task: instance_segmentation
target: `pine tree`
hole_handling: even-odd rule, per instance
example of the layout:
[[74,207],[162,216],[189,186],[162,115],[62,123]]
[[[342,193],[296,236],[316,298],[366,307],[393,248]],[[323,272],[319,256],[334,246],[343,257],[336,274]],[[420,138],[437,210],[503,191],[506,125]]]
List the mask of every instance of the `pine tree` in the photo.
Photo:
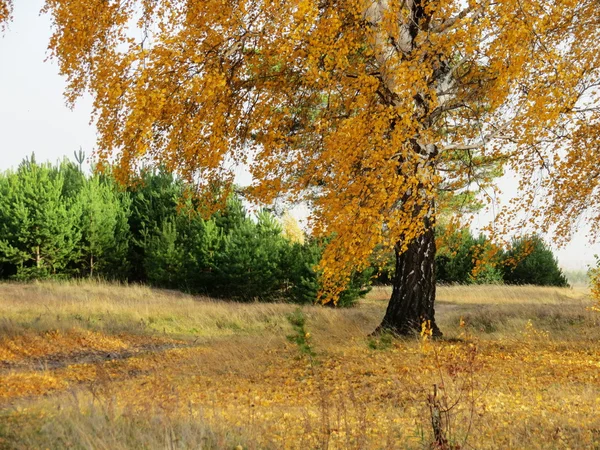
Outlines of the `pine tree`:
[[553,286],[564,287],[568,286],[568,282],[558,265],[558,263],[551,250],[539,236],[535,235],[513,240],[511,246],[504,256],[504,279],[507,284],[527,284],[545,286]]
[[0,188],[0,261],[14,265],[17,278],[33,278],[59,275],[64,268],[72,261],[76,245],[80,238],[76,225],[81,213],[78,204],[63,197],[64,178],[60,172],[52,169],[49,165],[38,165],[33,157],[22,163],[16,172],[10,172],[1,180]]
[[128,196],[120,196],[114,183],[106,179],[104,182],[96,175],[85,181],[79,195],[79,200],[82,212],[80,224],[82,237],[78,247],[85,274],[91,277],[95,275],[115,276],[118,266],[124,266],[118,263],[125,258],[128,246],[128,227],[129,203]]
[[223,245],[221,250],[215,254],[214,262],[215,276],[215,290],[218,295],[246,300],[260,299],[267,300],[277,298],[281,293],[284,283],[284,276],[282,272],[281,258],[285,241],[281,233],[281,227],[275,218],[268,212],[262,210],[257,216],[257,223],[253,222],[251,218],[246,216],[245,211],[239,209],[236,202],[232,202],[231,215],[220,216],[217,220],[217,226],[220,222],[223,227]]
[[145,282],[148,278],[145,261],[146,249],[153,236],[162,233],[164,223],[177,215],[177,210],[182,194],[182,186],[180,182],[176,181],[173,175],[163,170],[149,171],[144,169],[129,189],[131,201],[129,220],[129,227],[131,231],[131,239],[127,256],[130,266],[128,277],[130,281]]
[[184,254],[185,250],[178,240],[178,235],[176,223],[176,218],[173,217],[163,222],[162,228],[149,239],[146,250],[144,263],[149,282],[153,285],[172,289],[181,288],[185,282],[184,273]]
[[217,253],[223,249],[224,242],[222,229],[218,228],[213,217],[205,221],[190,203],[181,208],[177,217],[177,225],[178,239],[183,250],[182,255],[183,262],[184,282],[181,288],[194,292],[208,294],[215,292],[216,274],[214,257]]
[[[288,250],[284,259],[284,272],[289,278],[291,286],[288,295],[289,300],[303,304],[312,304],[317,302],[322,289],[321,274],[318,269],[318,263],[321,259],[325,244],[314,239],[309,239],[303,244],[293,244]],[[371,283],[375,270],[370,267],[362,271],[356,271],[352,273],[341,292],[337,304],[326,303],[330,306],[348,307],[353,305],[371,290]]]
[[55,167],[52,168],[55,173],[60,173],[63,179],[63,186],[62,193],[65,199],[73,200],[78,197],[86,182],[86,177],[80,166],[79,166],[65,158]]
[[475,238],[469,228],[466,227],[449,233],[443,229],[437,230],[442,240],[435,258],[436,266],[436,278],[438,282],[452,284],[452,283],[465,284],[502,283],[502,270],[497,267],[499,261],[494,257],[486,257],[487,253],[493,253],[491,244],[486,236],[482,234]]

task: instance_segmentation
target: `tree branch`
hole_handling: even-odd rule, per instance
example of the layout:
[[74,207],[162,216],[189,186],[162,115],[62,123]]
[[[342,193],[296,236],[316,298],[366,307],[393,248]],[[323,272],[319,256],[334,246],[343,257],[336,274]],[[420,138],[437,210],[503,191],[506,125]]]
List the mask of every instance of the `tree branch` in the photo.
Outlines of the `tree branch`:
[[492,140],[499,137],[500,134],[514,119],[507,121],[494,131],[482,137],[480,141],[475,143],[467,144],[455,144],[444,147],[439,152],[445,151],[452,150],[473,150],[478,149],[483,147]]

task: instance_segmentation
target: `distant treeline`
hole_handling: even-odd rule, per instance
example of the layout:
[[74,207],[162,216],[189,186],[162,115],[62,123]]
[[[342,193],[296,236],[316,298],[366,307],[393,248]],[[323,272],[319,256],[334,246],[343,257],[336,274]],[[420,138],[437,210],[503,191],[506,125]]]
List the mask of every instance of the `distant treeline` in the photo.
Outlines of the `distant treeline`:
[[590,275],[589,270],[565,270],[564,273],[570,285],[574,285],[585,286],[590,284]]
[[[16,170],[0,174],[0,278],[22,280],[47,278],[92,277],[150,284],[154,286],[244,301],[257,300],[284,300],[301,303],[315,302],[319,289],[319,277],[314,267],[320,259],[323,244],[315,240],[290,237],[285,234],[280,221],[264,209],[251,217],[238,198],[231,197],[222,211],[205,220],[199,215],[197,206],[186,196],[184,184],[168,173],[161,171],[143,171],[131,186],[124,191],[109,173],[86,176],[77,164],[66,160],[56,165],[38,164],[33,157],[24,161]],[[367,292],[372,273],[368,270],[354,275],[342,293],[338,305],[348,305]]]
[[[314,303],[319,293],[319,275],[315,267],[321,256],[324,242],[284,229],[285,224],[265,209],[251,216],[238,198],[230,197],[225,208],[208,219],[202,218],[194,201],[185,195],[185,184],[161,170],[143,170],[129,188],[123,189],[109,173],[86,175],[78,164],[65,160],[56,165],[38,164],[33,157],[25,160],[16,170],[0,174],[0,279],[26,280],[48,278],[92,277],[150,284],[154,286],[244,301],[259,300],[282,300],[300,303]],[[565,286],[568,282],[556,264],[556,260],[542,240],[536,237],[514,241],[509,249],[492,252],[485,236],[474,237],[467,228],[446,234],[439,228],[440,241],[436,262],[438,283],[503,283]],[[373,263],[373,267],[353,275],[338,304],[342,306],[350,305],[367,292],[372,281],[388,283],[393,275],[393,255],[383,255],[384,265]]]

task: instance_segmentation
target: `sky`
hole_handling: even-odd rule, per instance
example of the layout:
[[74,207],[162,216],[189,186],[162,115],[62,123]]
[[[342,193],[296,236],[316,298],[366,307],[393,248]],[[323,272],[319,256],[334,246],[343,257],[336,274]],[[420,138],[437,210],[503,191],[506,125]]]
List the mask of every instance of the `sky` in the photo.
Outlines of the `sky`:
[[[73,110],[67,108],[62,94],[65,87],[65,80],[59,75],[57,63],[47,60],[47,46],[50,35],[50,22],[48,17],[39,13],[43,3],[39,0],[18,0],[14,7],[14,20],[0,38],[0,171],[16,167],[23,159],[34,152],[38,161],[56,161],[64,157],[73,158],[73,153],[81,148],[89,155],[93,152],[96,136],[94,126],[90,124],[92,102],[89,97],[80,99]],[[591,245],[585,237],[585,223],[567,247],[554,251],[562,268],[570,270],[586,269],[588,265],[593,264],[595,254],[600,254],[600,244]],[[512,181],[500,180],[501,191],[515,194]],[[490,217],[483,215],[473,224],[480,227]],[[500,202],[508,200],[500,198]]]

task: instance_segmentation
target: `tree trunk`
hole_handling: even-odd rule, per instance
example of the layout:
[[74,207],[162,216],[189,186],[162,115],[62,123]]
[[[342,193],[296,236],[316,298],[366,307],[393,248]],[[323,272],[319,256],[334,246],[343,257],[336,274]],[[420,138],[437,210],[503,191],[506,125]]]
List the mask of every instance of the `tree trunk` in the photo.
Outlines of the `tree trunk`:
[[430,220],[427,219],[426,232],[411,242],[405,252],[400,253],[400,244],[396,244],[396,264],[392,295],[385,315],[381,324],[376,331],[388,330],[398,335],[412,335],[420,332],[423,322],[428,321],[434,336],[438,337],[442,335],[435,321],[434,301],[436,288],[435,283],[435,257],[436,249],[434,228]]

